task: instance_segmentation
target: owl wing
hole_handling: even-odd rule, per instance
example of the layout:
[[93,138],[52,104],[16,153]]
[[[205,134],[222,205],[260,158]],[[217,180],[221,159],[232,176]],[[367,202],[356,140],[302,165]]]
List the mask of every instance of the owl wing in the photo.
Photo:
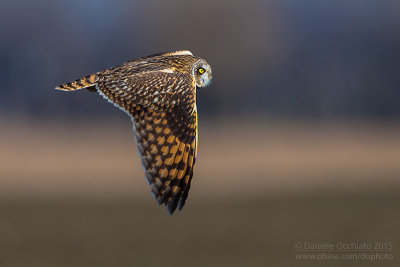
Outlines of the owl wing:
[[181,210],[187,198],[193,174],[197,151],[197,115],[195,99],[196,87],[192,76],[188,74],[174,73],[159,71],[151,71],[122,77],[117,80],[105,77],[98,83],[98,89],[105,97],[128,113],[132,118],[135,137],[146,178],[151,188],[151,192],[158,203],[166,205],[171,215],[177,207]]

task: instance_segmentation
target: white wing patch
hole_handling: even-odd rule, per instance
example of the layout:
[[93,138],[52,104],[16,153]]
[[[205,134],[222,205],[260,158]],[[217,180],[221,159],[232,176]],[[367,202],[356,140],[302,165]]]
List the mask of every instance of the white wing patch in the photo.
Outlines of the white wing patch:
[[193,56],[193,55],[190,51],[186,50],[180,50],[182,51],[178,51],[167,53],[166,55],[170,56],[183,55],[188,55]]
[[173,69],[170,68],[166,69],[160,70],[160,72],[170,73],[174,73]]

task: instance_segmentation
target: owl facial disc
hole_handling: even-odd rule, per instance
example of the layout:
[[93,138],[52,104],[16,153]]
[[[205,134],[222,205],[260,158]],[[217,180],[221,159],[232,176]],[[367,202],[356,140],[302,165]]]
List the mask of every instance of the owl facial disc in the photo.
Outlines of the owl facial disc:
[[195,78],[196,84],[196,86],[200,88],[205,87],[209,85],[212,79],[212,73],[210,65],[204,60],[199,60],[194,66],[193,70],[193,74]]

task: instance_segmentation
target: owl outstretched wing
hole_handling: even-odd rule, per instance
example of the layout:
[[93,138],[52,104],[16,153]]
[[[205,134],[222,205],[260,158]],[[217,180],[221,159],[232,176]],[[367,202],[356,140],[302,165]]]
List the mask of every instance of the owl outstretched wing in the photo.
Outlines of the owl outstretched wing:
[[153,70],[142,72],[119,75],[117,80],[115,73],[100,73],[97,85],[99,93],[129,114],[132,118],[135,137],[146,178],[151,188],[151,192],[158,203],[166,205],[170,215],[178,208],[182,209],[188,196],[196,159],[197,149],[197,127],[196,90],[195,82],[191,74],[175,73],[169,70]]

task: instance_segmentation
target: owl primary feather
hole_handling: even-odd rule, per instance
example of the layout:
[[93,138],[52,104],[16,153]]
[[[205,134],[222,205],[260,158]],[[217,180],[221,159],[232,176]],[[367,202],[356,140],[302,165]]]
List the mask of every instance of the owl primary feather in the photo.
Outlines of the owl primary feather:
[[185,204],[191,184],[197,153],[197,122],[196,89],[207,86],[211,82],[212,76],[211,67],[205,60],[195,56],[189,51],[175,51],[177,52],[163,53],[149,56],[126,62],[118,66],[86,76],[74,81],[60,85],[55,89],[67,91],[72,91],[85,88],[91,91],[96,91],[109,101],[124,111],[132,118],[135,137],[145,176],[151,188],[151,192],[158,203],[166,205],[169,213],[172,214],[177,208],[181,210]]

